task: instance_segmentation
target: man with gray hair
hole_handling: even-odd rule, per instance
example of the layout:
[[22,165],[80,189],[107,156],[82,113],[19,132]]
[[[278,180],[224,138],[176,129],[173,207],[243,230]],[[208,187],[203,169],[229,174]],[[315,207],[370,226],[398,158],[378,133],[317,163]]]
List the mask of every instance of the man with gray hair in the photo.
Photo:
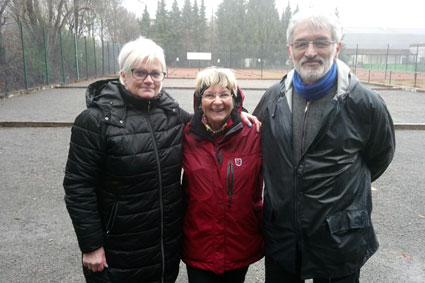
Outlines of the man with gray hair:
[[301,282],[312,277],[314,282],[359,282],[360,268],[377,249],[378,244],[371,221],[372,204],[371,185],[388,167],[394,155],[395,141],[393,122],[384,102],[379,95],[363,85],[342,61],[337,59],[341,48],[342,28],[337,16],[309,10],[295,14],[290,22],[287,33],[287,50],[294,67],[281,81],[267,90],[253,113],[262,121],[262,144],[265,187],[264,200],[264,228],[266,263],[266,283],[283,282]]

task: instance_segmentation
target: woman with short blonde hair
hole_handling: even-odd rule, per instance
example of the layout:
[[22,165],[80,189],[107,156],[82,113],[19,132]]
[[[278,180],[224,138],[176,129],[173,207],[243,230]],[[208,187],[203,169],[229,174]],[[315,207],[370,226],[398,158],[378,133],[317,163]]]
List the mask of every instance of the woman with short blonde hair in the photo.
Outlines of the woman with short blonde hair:
[[244,282],[249,265],[261,259],[263,255],[263,239],[261,234],[262,212],[262,157],[260,147],[260,134],[242,122],[240,116],[244,95],[238,87],[232,70],[212,67],[200,72],[197,77],[194,104],[195,114],[185,129],[183,166],[184,170],[183,186],[186,197],[187,210],[184,219],[184,230],[183,260],[187,266],[189,283],[240,283]]

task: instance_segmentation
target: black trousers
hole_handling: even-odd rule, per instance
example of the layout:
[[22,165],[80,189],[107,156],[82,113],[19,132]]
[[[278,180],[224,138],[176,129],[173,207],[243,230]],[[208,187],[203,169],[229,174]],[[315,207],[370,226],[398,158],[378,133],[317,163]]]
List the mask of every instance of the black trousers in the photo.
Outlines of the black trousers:
[[[301,279],[301,275],[299,272],[295,273],[290,273],[283,270],[282,267],[266,256],[265,263],[265,283],[304,283],[305,281]],[[313,283],[359,283],[360,270],[359,270],[353,274],[346,276],[335,278],[313,278]]]
[[211,271],[204,270],[187,266],[188,282],[191,283],[242,283],[245,281],[245,277],[248,270],[248,266],[243,268],[231,270],[227,271],[222,274],[216,274]]

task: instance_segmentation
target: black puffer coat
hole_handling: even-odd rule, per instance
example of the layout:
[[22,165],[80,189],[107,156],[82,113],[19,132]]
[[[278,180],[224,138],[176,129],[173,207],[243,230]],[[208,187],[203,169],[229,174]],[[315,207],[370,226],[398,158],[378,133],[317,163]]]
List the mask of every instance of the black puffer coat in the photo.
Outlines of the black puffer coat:
[[265,93],[254,113],[262,122],[263,171],[265,183],[264,202],[264,223],[265,255],[288,271],[295,273],[297,246],[301,255],[301,275],[305,278],[320,278],[339,277],[356,272],[377,249],[378,244],[371,220],[372,205],[371,192],[371,182],[377,179],[385,170],[393,158],[395,147],[394,129],[391,117],[383,101],[377,94],[363,86],[353,74],[349,74],[343,63],[339,62],[338,69],[338,95],[325,107],[318,132],[306,149],[299,162],[294,161],[294,155],[292,147],[292,116],[287,96],[292,94],[291,78],[285,77]]
[[83,253],[91,252],[103,246],[109,268],[102,272],[94,273],[84,269],[86,279],[100,282],[174,282],[177,275],[181,254],[182,236],[183,194],[180,184],[183,131],[185,124],[190,118],[164,90],[157,97],[150,100],[140,99],[128,93],[117,80],[104,80],[90,85],[86,94],[88,108],[77,117],[73,126],[69,153],[64,182],[66,204],[74,226],[80,248]]

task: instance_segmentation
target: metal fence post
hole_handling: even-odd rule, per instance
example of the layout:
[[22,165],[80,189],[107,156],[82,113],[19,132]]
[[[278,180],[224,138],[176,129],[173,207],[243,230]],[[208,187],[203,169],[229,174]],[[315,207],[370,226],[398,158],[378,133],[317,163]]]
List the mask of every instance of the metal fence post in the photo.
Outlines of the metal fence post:
[[94,54],[93,52],[94,56],[94,65],[95,73],[95,77],[97,77],[97,65],[96,50],[96,42],[94,37],[93,40],[93,48]]
[[384,80],[386,79],[387,75],[388,60],[389,54],[389,48],[390,44],[387,44],[386,60],[385,63],[385,75]]
[[21,36],[21,41],[22,51],[23,61],[24,73],[25,89],[28,89],[28,82],[27,78],[26,61],[25,52],[24,39],[22,23],[23,22],[19,21],[19,24]]
[[261,65],[261,79],[263,79],[263,74],[264,58],[264,44],[262,44],[261,47],[261,63],[260,61]]
[[113,72],[115,73],[116,68],[115,64],[116,66],[115,60],[116,62],[115,57],[115,44],[116,43],[112,42],[112,52],[113,68]]
[[103,37],[101,41],[102,45],[102,74],[104,77],[105,73],[105,53],[104,42]]
[[76,75],[76,79],[79,80],[79,72],[78,55],[78,49],[77,36],[75,32],[74,35],[74,42],[75,58]]
[[419,50],[419,42],[417,45],[416,59],[415,62],[415,66],[414,81],[414,88],[416,88],[417,78],[417,70]]
[[85,49],[85,53],[86,69],[86,79],[90,78],[89,77],[88,64],[88,55],[87,42],[87,38],[88,37],[84,36]]
[[48,85],[50,82],[49,76],[48,59],[47,48],[47,44],[45,28],[43,25],[42,29],[43,33],[44,49],[45,68],[46,78],[46,84]]
[[110,68],[110,60],[109,45],[109,41],[106,42],[107,52],[107,56],[108,70],[108,74],[109,74],[111,73]]
[[64,63],[63,48],[62,37],[62,33],[60,29],[59,31],[59,36],[60,46],[61,62],[62,76],[62,80],[64,84],[65,82],[65,76]]
[[355,64],[354,69],[354,74],[356,74],[357,65],[358,55],[358,43],[356,46]]
[[390,71],[389,78],[389,85],[391,85],[391,83],[392,71]]

